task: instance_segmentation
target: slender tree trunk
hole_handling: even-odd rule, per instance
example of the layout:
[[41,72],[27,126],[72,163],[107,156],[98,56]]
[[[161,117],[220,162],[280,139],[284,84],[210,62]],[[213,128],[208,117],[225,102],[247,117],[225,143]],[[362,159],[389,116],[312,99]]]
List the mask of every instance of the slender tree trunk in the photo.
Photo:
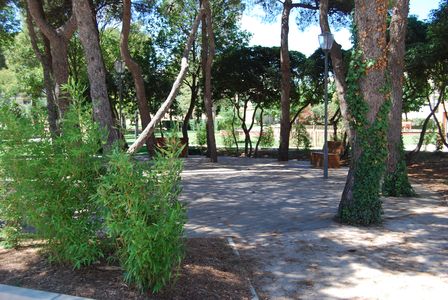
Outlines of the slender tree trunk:
[[[433,118],[438,129],[439,136],[440,140],[445,147],[448,147],[447,140],[446,141],[444,130],[441,125],[438,119],[436,114],[433,114]],[[431,103],[429,102],[430,109],[432,110]],[[444,101],[442,98],[443,106],[445,106]],[[440,92],[443,93],[443,91]]]
[[[342,54],[341,45],[334,41],[330,54],[336,89],[336,91],[339,102],[341,112],[344,122],[345,127],[347,128],[348,134],[350,138],[353,134],[353,130],[350,124],[351,117],[348,108],[346,97],[347,89],[346,78],[346,69],[344,63]],[[329,4],[329,0],[320,0],[319,4],[320,14],[320,27],[322,32],[331,32],[328,20]]]
[[333,140],[336,141],[337,139],[338,123],[340,119],[341,115],[341,111],[340,108],[339,108],[330,120],[330,122],[328,123],[332,124],[333,128]]
[[32,20],[31,15],[27,7],[26,21],[31,42],[33,50],[36,56],[42,65],[44,81],[47,103],[47,110],[50,133],[55,136],[59,135],[58,124],[58,111],[57,107],[55,103],[54,92],[54,84],[52,80],[51,57],[51,53],[49,41],[43,34],[42,39],[44,46],[44,52],[41,52],[38,46],[37,37]]
[[127,152],[130,154],[134,154],[141,148],[148,136],[149,136],[153,133],[156,126],[161,120],[172,104],[176,97],[179,91],[181,85],[186,75],[188,68],[188,58],[193,42],[196,37],[197,32],[202,16],[204,13],[204,9],[201,7],[200,11],[196,17],[194,22],[187,42],[184,50],[183,55],[181,62],[181,68],[177,77],[167,98],[161,106],[151,121],[134,142],[129,148]]
[[[414,155],[419,152],[422,146],[424,141],[424,137],[427,129],[428,124],[431,118],[435,113],[439,106],[442,100],[443,94],[442,92],[439,95],[436,105],[431,109],[430,113],[426,118],[422,126],[422,130],[419,139],[418,143],[415,149],[410,152],[407,157],[407,160],[411,160]],[[442,88],[440,91],[442,91],[447,87],[444,84]],[[430,100],[428,95],[428,103],[430,103]]]
[[114,143],[120,139],[118,131],[115,127],[110,102],[109,103],[106,81],[106,72],[99,43],[99,36],[96,21],[89,0],[78,0],[73,2],[73,11],[76,16],[80,40],[83,46],[87,65],[87,69],[90,86],[90,93],[93,104],[93,111],[94,119],[99,123],[101,128],[107,131],[108,136],[106,148],[110,149]]
[[291,120],[290,123],[291,128],[296,121],[302,111],[307,107],[308,107],[309,103],[309,102],[307,103],[298,109],[298,110],[294,116]]
[[355,132],[351,163],[346,183],[339,206],[338,214],[342,222],[367,225],[381,221],[381,201],[379,197],[381,176],[386,157],[383,158],[387,146],[384,137],[386,133],[384,121],[386,94],[384,90],[386,86],[387,58],[387,49],[386,34],[388,1],[355,0],[355,23],[357,27],[358,49],[362,54],[361,59],[363,63],[374,62],[366,67],[365,73],[358,78],[352,78],[351,84],[359,86],[359,92],[355,92],[349,97],[356,97],[357,101],[351,102],[350,110],[362,111],[359,105],[365,106],[366,113],[357,116],[358,123]]
[[[191,84],[189,84],[191,94],[189,107],[183,121],[182,126],[182,130],[183,138],[188,141],[188,128],[189,122],[191,119],[193,115],[194,109],[196,105],[198,97],[199,91],[199,86],[198,81],[199,75],[201,68],[199,65],[195,72],[191,75],[192,77]],[[192,50],[193,54],[192,56],[192,60],[193,64],[196,60],[195,49],[195,43],[193,43]]]
[[67,52],[68,42],[76,29],[76,20],[73,14],[64,25],[56,29],[51,26],[45,19],[41,0],[28,0],[27,2],[30,14],[32,15],[34,21],[41,31],[49,41],[51,50],[52,66],[55,87],[54,94],[59,111],[60,118],[62,118],[69,107],[70,103],[69,95],[61,89],[62,85],[67,83],[69,75],[68,58]]
[[388,152],[386,170],[383,185],[383,190],[384,194],[394,196],[412,196],[414,193],[409,182],[404,158],[401,132],[403,91],[404,69],[405,45],[408,11],[409,13],[409,0],[395,0],[392,17],[389,30],[390,34],[388,66],[391,84],[391,94],[392,106],[389,114],[388,143]]
[[[141,118],[142,128],[145,128],[151,121],[149,104],[146,97],[144,80],[143,79],[141,68],[132,58],[128,48],[131,18],[131,0],[123,0],[122,26],[120,44],[120,52],[122,58],[132,75],[136,92],[137,102],[139,111]],[[150,155],[154,153],[154,147],[156,142],[154,133],[146,142],[148,152]]]
[[246,99],[244,100],[243,111],[243,116],[240,115],[239,108],[239,104],[237,108],[238,118],[240,119],[241,123],[241,127],[244,133],[245,137],[245,146],[244,151],[245,157],[248,157],[249,151],[249,147],[250,135],[247,128],[246,122],[247,110],[248,100]]
[[[235,129],[236,111],[236,107],[237,106],[233,105],[233,110],[232,127],[232,133],[236,147],[236,154],[238,157],[239,153],[239,148],[238,141],[237,137],[235,133]],[[235,103],[238,103],[238,94],[235,94]]]
[[288,159],[290,127],[290,98],[291,80],[290,61],[288,41],[289,29],[289,19],[292,6],[292,0],[285,0],[283,4],[283,9],[281,21],[281,46],[280,53],[281,75],[281,110],[280,133],[280,143],[278,160],[283,161],[287,161]]
[[255,158],[259,157],[258,156],[259,145],[263,134],[263,118],[264,110],[265,109],[261,108],[260,117],[260,128],[259,137],[256,144],[254,155]]
[[214,127],[213,110],[213,104],[211,92],[211,73],[212,65],[215,53],[215,46],[212,22],[212,13],[209,1],[207,0],[203,0],[202,4],[205,10],[205,14],[202,19],[202,28],[206,30],[206,35],[203,34],[203,39],[202,43],[204,52],[202,66],[203,64],[204,84],[204,102],[207,119],[207,138],[208,144],[207,151],[209,154],[211,162],[218,162]]
[[182,126],[182,130],[183,138],[187,140],[188,140],[188,125],[191,118],[192,117],[198,95],[198,88],[196,80],[198,79],[194,78],[193,77],[193,82],[190,90],[191,90],[190,102],[189,107],[183,121]]

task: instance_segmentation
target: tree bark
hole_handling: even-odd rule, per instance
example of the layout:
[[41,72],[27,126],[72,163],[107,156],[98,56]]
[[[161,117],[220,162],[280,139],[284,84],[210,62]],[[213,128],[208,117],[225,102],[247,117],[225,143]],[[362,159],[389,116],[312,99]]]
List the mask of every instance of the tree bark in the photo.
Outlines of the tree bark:
[[132,154],[136,153],[141,147],[145,142],[148,136],[149,136],[153,133],[156,126],[161,120],[165,114],[168,110],[175,99],[179,91],[181,85],[186,75],[188,68],[188,58],[191,47],[194,40],[195,39],[199,24],[204,13],[202,6],[194,22],[187,42],[184,50],[182,59],[181,64],[181,68],[179,73],[176,79],[168,96],[148,125],[129,148],[127,153]]
[[53,93],[54,84],[52,80],[51,53],[49,41],[43,34],[42,39],[44,46],[44,53],[42,53],[38,46],[37,37],[32,20],[28,7],[26,7],[26,20],[28,29],[28,33],[30,38],[33,50],[36,56],[42,65],[44,82],[45,89],[47,102],[47,109],[49,126],[50,132],[53,137],[59,135],[58,124],[58,111],[57,107],[55,103],[54,92]]
[[214,131],[213,106],[211,91],[211,73],[212,65],[215,53],[215,46],[212,22],[212,13],[209,1],[207,0],[203,0],[202,3],[205,13],[202,19],[203,36],[202,44],[204,53],[202,62],[204,78],[204,103],[207,120],[207,151],[210,157],[210,162],[217,162],[217,151]]
[[[188,128],[189,122],[193,114],[196,104],[198,96],[199,91],[198,78],[200,70],[200,67],[198,67],[196,72],[195,72],[190,76],[192,76],[192,80],[190,86],[189,84],[191,94],[189,107],[183,121],[182,126],[182,130],[183,138],[188,141]],[[194,63],[195,59],[195,54],[193,54],[192,60]],[[194,50],[194,45],[193,48]]]
[[[347,89],[346,78],[346,69],[344,63],[342,54],[341,45],[334,41],[330,53],[331,61],[333,69],[336,91],[342,116],[344,121],[344,125],[347,129],[349,138],[351,139],[353,135],[353,130],[350,125],[351,117],[349,112],[347,103],[346,98]],[[329,5],[329,0],[320,0],[319,8],[320,12],[319,17],[321,32],[331,32],[328,19]]]
[[[355,23],[357,27],[358,48],[362,54],[362,60],[366,63],[371,61],[373,64],[367,68],[364,75],[358,81],[361,101],[365,101],[368,109],[363,121],[364,125],[359,130],[368,130],[374,123],[377,119],[377,116],[386,99],[386,94],[383,92],[387,82],[386,78],[387,62],[386,22],[388,1],[384,0],[379,1],[361,0],[355,0]],[[380,179],[373,176],[365,177],[379,182],[367,182],[363,176],[368,174],[358,175],[358,169],[366,166],[360,165],[363,163],[377,163],[371,167],[377,167],[385,162],[372,162],[369,158],[364,161],[360,161],[366,146],[376,148],[379,152],[384,145],[376,144],[371,144],[362,140],[366,136],[358,136],[357,130],[355,130],[353,140],[354,140],[351,163],[345,186],[339,206],[338,214],[344,222],[350,222],[366,224],[377,222],[380,214],[381,207],[377,207],[379,200],[379,191]],[[363,190],[366,184],[370,185],[369,189],[374,189],[374,194],[368,200],[354,193],[355,190]],[[373,137],[372,143],[376,143],[378,141]],[[351,220],[345,220],[346,217]],[[361,220],[364,216],[366,219]]]
[[413,194],[411,190],[405,166],[402,145],[402,140],[401,133],[403,93],[404,68],[405,46],[405,41],[408,15],[409,11],[409,0],[395,0],[389,31],[390,33],[388,65],[388,69],[391,83],[391,97],[392,105],[389,117],[389,124],[387,137],[388,141],[388,152],[385,177],[384,178],[384,185],[389,191],[384,191],[388,194],[392,194],[396,196],[409,196]]
[[[122,58],[132,75],[136,92],[138,108],[141,118],[142,128],[144,128],[151,122],[150,111],[145,91],[145,86],[142,74],[141,68],[132,58],[128,48],[131,17],[131,0],[123,0],[123,6],[122,25],[120,45],[120,52]],[[148,153],[153,154],[156,142],[154,133],[146,142]]]
[[260,115],[260,128],[259,137],[256,144],[254,153],[254,157],[257,158],[258,156],[259,145],[263,134],[263,118],[264,110],[265,109],[261,108]]
[[99,43],[99,35],[95,17],[91,6],[88,0],[78,0],[73,2],[73,11],[76,16],[80,41],[83,46],[87,65],[87,69],[90,86],[90,93],[93,104],[93,112],[94,118],[99,124],[102,129],[106,130],[108,135],[106,149],[110,149],[114,143],[120,139],[120,136],[117,129],[114,125],[114,121],[111,107],[108,96],[106,81],[106,72]]
[[53,28],[45,19],[41,0],[28,0],[27,2],[30,14],[32,15],[34,21],[41,31],[50,42],[53,76],[54,76],[55,90],[54,94],[59,111],[60,118],[62,118],[69,107],[70,103],[69,95],[61,89],[61,85],[68,83],[69,72],[67,52],[68,42],[76,29],[76,21],[73,14],[66,23],[57,29]]
[[[232,133],[236,147],[236,154],[238,157],[239,153],[239,150],[238,139],[235,132],[235,124],[236,116],[237,114],[235,105],[233,105],[233,110],[232,127]],[[235,94],[235,103],[238,103],[239,101],[239,99],[238,94]]]
[[283,9],[281,21],[281,46],[280,53],[281,75],[281,110],[280,133],[280,142],[278,159],[281,161],[287,161],[288,159],[290,129],[290,100],[291,80],[290,59],[288,42],[289,28],[289,19],[292,6],[292,0],[285,0],[283,4]]

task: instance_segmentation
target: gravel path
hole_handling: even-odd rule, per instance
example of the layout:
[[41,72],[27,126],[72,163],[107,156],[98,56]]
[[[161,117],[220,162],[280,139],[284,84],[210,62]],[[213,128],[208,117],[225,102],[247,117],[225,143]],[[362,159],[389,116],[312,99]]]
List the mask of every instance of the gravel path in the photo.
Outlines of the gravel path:
[[189,206],[189,220],[186,233],[191,236],[232,236],[242,256],[255,261],[251,280],[261,298],[272,299],[446,299],[448,292],[448,206],[436,195],[416,185],[419,198],[384,198],[384,222],[381,226],[362,228],[341,225],[333,221],[345,181],[346,169],[330,170],[328,181],[322,180],[322,170],[310,168],[308,162],[291,161],[284,164],[271,159],[254,159],[219,157],[219,164],[210,164],[202,157],[190,157],[186,161],[182,177],[184,187],[182,198]]

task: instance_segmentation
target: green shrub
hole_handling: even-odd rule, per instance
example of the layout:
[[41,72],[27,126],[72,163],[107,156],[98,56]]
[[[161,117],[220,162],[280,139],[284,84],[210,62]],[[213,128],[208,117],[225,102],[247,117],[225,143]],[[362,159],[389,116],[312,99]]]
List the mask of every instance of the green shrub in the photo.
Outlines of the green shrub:
[[231,130],[223,130],[222,129],[221,134],[223,141],[224,145],[226,149],[230,149],[235,145],[235,141]]
[[199,146],[204,147],[207,143],[207,138],[206,125],[205,123],[201,123],[196,126],[196,141]]
[[0,207],[0,218],[6,221],[6,228],[2,231],[7,243],[14,246],[19,243],[18,237],[22,231],[21,224],[25,223],[35,228],[37,237],[46,241],[46,249],[51,261],[71,263],[75,268],[89,264],[102,256],[96,232],[100,227],[97,204],[90,197],[96,193],[96,186],[101,174],[102,159],[98,155],[102,145],[102,135],[97,126],[92,120],[90,111],[82,108],[80,104],[82,99],[76,99],[60,124],[61,135],[52,138],[46,127],[45,115],[42,109],[34,111],[29,115],[19,113],[6,107],[2,108],[0,138],[1,179],[3,183]]
[[260,139],[260,145],[265,148],[274,146],[274,141],[275,143],[274,136],[274,132],[272,127],[270,126],[268,127],[267,127],[265,131],[263,131],[261,136]]
[[311,138],[304,125],[300,123],[296,123],[293,128],[293,136],[292,134],[293,143],[296,147],[298,149],[302,148],[303,150],[308,151],[310,150],[311,146]]
[[120,260],[125,272],[125,280],[136,285],[143,290],[150,288],[156,292],[166,285],[173,276],[173,271],[179,266],[184,254],[182,238],[184,225],[186,220],[185,210],[177,200],[180,193],[180,174],[182,167],[182,163],[177,157],[181,150],[173,151],[173,146],[168,145],[168,149],[156,155],[151,163],[137,163],[128,155],[118,150],[113,151],[109,158],[108,172],[102,179],[98,189],[97,199],[105,209],[105,221],[110,234],[116,241]]
[[26,156],[27,147],[34,134],[34,127],[28,118],[23,114],[17,108],[6,105],[0,106],[0,218],[4,223],[0,233],[1,240],[3,240],[2,245],[6,247],[18,247],[22,234],[22,226],[25,206],[21,199],[20,187],[22,180],[26,180],[27,173]]

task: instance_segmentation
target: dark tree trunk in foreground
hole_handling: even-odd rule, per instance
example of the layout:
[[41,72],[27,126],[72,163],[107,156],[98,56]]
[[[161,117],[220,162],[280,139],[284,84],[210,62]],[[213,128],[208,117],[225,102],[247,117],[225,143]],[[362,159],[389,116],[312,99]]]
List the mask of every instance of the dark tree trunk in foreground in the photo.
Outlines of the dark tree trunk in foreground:
[[[349,113],[348,108],[346,97],[347,90],[346,77],[346,69],[344,63],[342,54],[341,45],[334,41],[333,45],[331,49],[330,54],[335,83],[336,91],[339,102],[340,109],[349,137],[353,136],[353,129],[351,129],[350,122],[351,118]],[[321,0],[319,5],[320,13],[320,27],[322,32],[331,32],[328,20],[329,4],[329,0]]]
[[287,161],[288,159],[290,129],[290,100],[291,80],[290,59],[288,42],[289,28],[289,19],[292,6],[292,0],[285,0],[283,4],[283,10],[281,20],[281,46],[280,53],[281,75],[281,109],[280,132],[280,142],[278,159],[281,161]]
[[215,46],[212,22],[212,13],[209,1],[207,0],[203,0],[202,3],[205,13],[202,19],[202,31],[203,29],[202,41],[203,51],[202,62],[204,81],[204,103],[207,120],[207,149],[211,162],[218,162],[214,127],[213,110],[213,104],[211,92],[211,70],[215,52]]
[[34,21],[41,31],[49,41],[51,50],[52,66],[55,88],[54,96],[59,110],[60,117],[63,117],[70,104],[69,95],[61,90],[61,85],[68,83],[69,72],[67,52],[68,42],[76,29],[76,21],[73,14],[68,21],[62,26],[56,29],[51,26],[45,19],[42,4],[40,0],[27,0],[29,11],[32,16]]
[[34,27],[31,16],[27,7],[26,21],[27,23],[28,32],[31,42],[33,50],[36,56],[42,65],[44,82],[47,104],[47,110],[49,126],[50,131],[53,137],[59,135],[58,124],[58,109],[55,102],[54,93],[54,84],[52,78],[51,55],[50,44],[47,38],[42,34],[42,41],[44,45],[44,52],[41,52],[38,46],[38,39]]
[[99,37],[98,30],[94,14],[90,5],[89,0],[77,0],[73,2],[73,11],[76,16],[80,40],[83,46],[87,65],[87,69],[90,86],[90,93],[93,104],[93,112],[94,118],[99,124],[102,129],[107,130],[108,135],[106,148],[110,148],[114,143],[120,139],[120,136],[117,129],[114,125],[114,121],[111,107],[108,96],[106,81],[106,72],[99,43]]
[[[141,118],[142,128],[145,128],[151,121],[149,104],[146,97],[144,80],[143,79],[141,68],[132,58],[128,48],[131,17],[131,0],[123,0],[123,10],[122,27],[120,45],[121,56],[132,75],[136,92],[137,102],[139,111]],[[148,153],[151,154],[154,152],[155,140],[155,136],[153,133],[146,142]]]
[[386,171],[383,184],[383,194],[391,196],[412,196],[414,193],[408,179],[401,133],[403,87],[404,73],[405,41],[407,24],[407,20],[409,9],[409,0],[396,0],[393,6],[393,12],[390,24],[389,59],[388,63],[391,85],[391,93],[392,107],[389,115],[388,142],[388,151]]
[[366,225],[380,222],[382,209],[379,197],[381,176],[383,175],[385,162],[387,155],[387,141],[385,137],[387,130],[388,102],[386,102],[387,93],[385,89],[387,85],[386,75],[387,69],[387,49],[386,34],[388,1],[355,0],[355,22],[357,27],[358,49],[361,57],[354,57],[354,63],[358,62],[362,67],[352,67],[348,76],[348,82],[350,89],[348,102],[350,111],[356,123],[353,149],[350,168],[346,183],[339,206],[338,214],[341,221],[345,223]]

